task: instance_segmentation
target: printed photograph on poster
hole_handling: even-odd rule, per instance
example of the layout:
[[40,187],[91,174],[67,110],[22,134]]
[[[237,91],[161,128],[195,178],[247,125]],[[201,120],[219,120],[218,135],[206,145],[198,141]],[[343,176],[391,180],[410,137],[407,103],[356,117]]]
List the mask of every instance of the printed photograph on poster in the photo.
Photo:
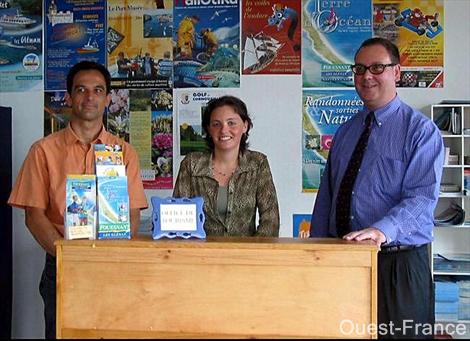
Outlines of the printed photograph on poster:
[[179,151],[180,155],[185,155],[194,151],[204,151],[208,149],[205,139],[205,135],[202,126],[202,114],[207,104],[211,99],[226,95],[239,96],[239,89],[232,89],[224,91],[215,89],[193,90],[175,90],[175,107],[177,114],[177,123],[178,129],[177,136],[179,136]]
[[292,236],[293,238],[297,238],[299,237],[301,233],[305,235],[306,234],[308,235],[310,231],[310,221],[311,223],[312,214],[293,214],[293,232]]
[[346,90],[312,90],[304,89],[302,100],[303,107],[302,118],[302,192],[317,192],[318,190],[334,135],[341,124],[347,121],[363,108],[363,103],[354,89]]
[[44,92],[44,136],[54,133],[66,127],[70,119],[70,116],[72,112],[71,108],[67,104],[65,99],[66,91],[55,91],[51,92]]
[[373,0],[373,19],[374,35],[392,40],[398,47],[400,52],[401,76],[398,87],[426,88],[440,88],[444,86],[444,8],[442,0],[421,1],[417,0],[403,0],[399,1],[383,0]]
[[355,0],[352,6],[342,6],[340,2],[335,2],[316,0],[302,0],[302,75],[303,87],[353,87],[353,77],[350,65],[354,63],[354,56],[355,52],[362,42],[372,36],[372,0]]
[[67,1],[45,0],[44,4],[45,20],[45,49],[47,52],[45,55],[45,90],[66,90],[66,76],[71,66],[83,60],[90,60],[105,65],[106,59],[106,40],[105,31],[106,9],[104,0],[71,0]]
[[176,1],[174,9],[174,84],[175,88],[200,87],[240,87],[240,33],[239,0],[235,0],[222,4],[195,2]]
[[112,88],[128,88],[132,89],[149,88],[169,88],[173,86],[173,65],[172,46],[173,24],[173,2],[169,0],[162,1],[140,0],[133,1],[131,6],[123,6],[121,0],[108,0],[108,16],[107,37],[108,67],[112,77]]
[[0,92],[19,92],[43,89],[42,57],[42,33],[43,29],[42,20],[42,2],[39,0],[27,0],[23,1],[5,0],[1,1],[0,12]]
[[151,123],[152,145],[151,168],[155,175],[155,181],[150,181],[144,180],[144,188],[149,189],[173,189],[173,117],[172,106],[173,98],[171,89],[152,90],[152,119]]
[[301,22],[300,18],[301,8],[301,0],[282,0],[284,1],[273,0],[260,2],[251,0],[242,1],[242,73],[247,75],[252,74],[300,74],[301,70]]
[[125,89],[112,89],[110,93],[111,99],[107,112],[107,130],[111,133],[128,142],[129,142],[129,90]]

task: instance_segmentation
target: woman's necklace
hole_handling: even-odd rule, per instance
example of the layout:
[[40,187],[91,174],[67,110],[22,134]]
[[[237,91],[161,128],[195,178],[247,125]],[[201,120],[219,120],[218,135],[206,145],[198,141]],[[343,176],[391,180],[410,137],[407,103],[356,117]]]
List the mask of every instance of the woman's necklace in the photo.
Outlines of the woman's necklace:
[[226,177],[230,176],[230,177],[235,173],[236,167],[231,172],[227,173],[222,172],[216,169],[212,163],[211,170],[214,172],[224,177]]

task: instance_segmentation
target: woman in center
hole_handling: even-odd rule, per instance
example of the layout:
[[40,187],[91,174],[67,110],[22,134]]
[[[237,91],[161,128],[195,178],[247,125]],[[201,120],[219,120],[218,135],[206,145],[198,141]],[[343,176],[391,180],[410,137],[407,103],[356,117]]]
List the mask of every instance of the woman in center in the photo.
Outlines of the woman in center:
[[[224,96],[210,100],[203,113],[202,124],[210,151],[204,152],[193,152],[187,155],[181,163],[173,194],[173,197],[203,197],[205,218],[204,228],[208,236],[264,236],[277,237],[279,232],[279,211],[277,197],[267,157],[259,152],[248,150],[248,134],[253,125],[244,102],[234,96]],[[255,225],[257,209],[259,216],[259,226]]]

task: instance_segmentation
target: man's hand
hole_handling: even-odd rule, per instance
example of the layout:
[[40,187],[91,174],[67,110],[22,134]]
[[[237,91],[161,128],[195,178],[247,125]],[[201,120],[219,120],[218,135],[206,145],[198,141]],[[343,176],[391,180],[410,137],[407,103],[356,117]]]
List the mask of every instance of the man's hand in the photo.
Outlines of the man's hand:
[[349,241],[353,240],[355,241],[370,240],[375,241],[376,245],[380,247],[382,243],[386,242],[386,237],[383,232],[378,229],[374,227],[369,227],[367,228],[349,233],[342,238]]

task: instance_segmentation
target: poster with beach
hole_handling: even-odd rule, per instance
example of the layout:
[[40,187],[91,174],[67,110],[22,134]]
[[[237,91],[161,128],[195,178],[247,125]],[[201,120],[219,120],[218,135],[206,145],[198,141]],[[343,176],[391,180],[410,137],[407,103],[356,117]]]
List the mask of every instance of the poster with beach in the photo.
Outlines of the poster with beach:
[[42,2],[39,0],[27,0],[23,1],[1,1],[0,12],[0,92],[20,92],[43,89],[42,54],[42,34],[43,30],[42,19]]
[[364,40],[372,37],[372,0],[358,0],[345,2],[339,1],[302,0],[302,73],[303,87],[353,87],[353,77],[350,65],[354,63],[354,53]]
[[398,86],[402,87],[425,88],[442,88],[444,84],[444,8],[442,0],[423,1],[419,0],[374,0],[373,7],[373,19],[374,35],[390,39],[398,46],[400,53],[401,77]]
[[169,0],[160,1],[144,0],[107,0],[107,43],[108,69],[112,77],[111,87],[118,89],[167,88],[173,87],[173,77],[172,73],[173,65],[172,46],[173,24],[173,2]]
[[301,8],[301,0],[271,0],[261,1],[247,0],[242,2],[242,72],[244,75],[259,74],[300,74],[301,70],[301,22],[300,18]]
[[90,60],[105,65],[106,60],[105,47],[105,31],[106,9],[104,0],[72,0],[66,1],[46,0],[44,4],[45,18],[45,49],[47,52],[45,55],[45,90],[66,90],[66,76],[71,66],[83,60]]
[[174,10],[174,84],[175,88],[202,87],[226,88],[228,87],[240,87],[240,0],[233,0],[229,1],[175,1]]
[[302,192],[317,192],[319,188],[321,179],[327,160],[333,137],[340,125],[351,118],[362,109],[363,103],[354,89],[335,90],[310,90],[304,89],[302,99]]

